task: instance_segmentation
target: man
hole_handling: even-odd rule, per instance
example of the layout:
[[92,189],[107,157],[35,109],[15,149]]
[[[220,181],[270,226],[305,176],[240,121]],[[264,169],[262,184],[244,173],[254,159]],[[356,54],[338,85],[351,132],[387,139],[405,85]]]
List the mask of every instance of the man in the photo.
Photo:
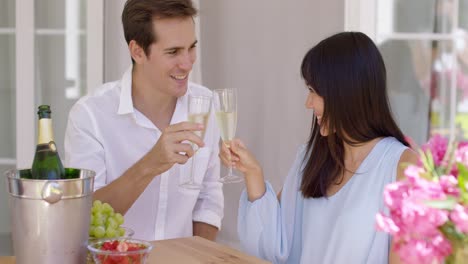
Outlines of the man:
[[[188,95],[212,95],[207,88],[187,82],[196,56],[196,40],[193,16],[197,13],[190,0],[127,0],[122,15],[124,32],[133,64],[119,81],[104,84],[95,94],[81,98],[74,106],[70,112],[65,139],[66,166],[90,169],[96,171],[94,199],[109,203],[117,211],[125,215],[125,225],[135,230],[135,238],[155,240],[197,235],[214,240],[219,229],[223,215],[223,202],[222,185],[218,182],[220,165],[218,155],[219,132],[212,114],[207,125],[204,140],[192,132],[203,129],[202,125],[187,122],[187,105]],[[190,142],[199,146],[194,171],[195,181],[203,185],[201,191],[186,190],[178,186],[181,178],[191,173],[191,162],[186,162],[195,154]]]

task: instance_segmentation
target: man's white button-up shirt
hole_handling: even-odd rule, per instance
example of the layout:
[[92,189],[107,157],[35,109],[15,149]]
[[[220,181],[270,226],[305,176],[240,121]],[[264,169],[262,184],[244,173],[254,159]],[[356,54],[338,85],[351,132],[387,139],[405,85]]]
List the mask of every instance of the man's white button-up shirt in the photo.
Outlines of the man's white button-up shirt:
[[[116,179],[143,157],[156,143],[161,135],[161,131],[146,117],[134,108],[131,95],[132,71],[131,66],[119,81],[104,84],[93,94],[82,98],[71,108],[65,136],[65,163],[66,167],[89,169],[96,172],[95,190],[103,187]],[[220,171],[220,162],[218,156],[219,131],[212,110],[204,138],[205,146],[197,151],[193,171],[195,181],[203,186],[201,190],[189,190],[178,186],[181,181],[186,181],[192,169],[191,159],[184,165],[175,164],[170,170],[154,178],[125,215],[125,225],[135,231],[134,237],[149,240],[159,240],[193,235],[192,225],[194,221],[207,223],[220,228],[223,213],[224,199],[222,191],[222,184],[218,182]],[[187,121],[187,100],[189,94],[206,95],[211,96],[211,90],[189,82],[187,93],[178,99],[171,124]]]

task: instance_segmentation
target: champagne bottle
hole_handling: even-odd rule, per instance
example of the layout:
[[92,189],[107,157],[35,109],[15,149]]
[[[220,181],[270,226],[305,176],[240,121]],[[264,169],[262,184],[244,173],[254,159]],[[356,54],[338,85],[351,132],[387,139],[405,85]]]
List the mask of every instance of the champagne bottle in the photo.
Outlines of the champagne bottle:
[[65,171],[56,148],[53,135],[51,113],[50,106],[46,105],[41,105],[38,109],[39,122],[38,139],[35,155],[31,171],[33,179],[45,179],[43,180],[61,179],[65,179]]

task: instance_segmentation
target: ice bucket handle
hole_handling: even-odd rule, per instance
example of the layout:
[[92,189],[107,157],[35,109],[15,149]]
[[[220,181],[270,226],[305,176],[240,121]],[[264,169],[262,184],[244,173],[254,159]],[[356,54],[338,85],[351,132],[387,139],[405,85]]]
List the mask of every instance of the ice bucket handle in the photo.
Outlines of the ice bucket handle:
[[42,190],[42,199],[49,203],[49,204],[53,204],[56,203],[61,200],[63,193],[63,191],[59,183],[55,181],[48,181],[44,186]]

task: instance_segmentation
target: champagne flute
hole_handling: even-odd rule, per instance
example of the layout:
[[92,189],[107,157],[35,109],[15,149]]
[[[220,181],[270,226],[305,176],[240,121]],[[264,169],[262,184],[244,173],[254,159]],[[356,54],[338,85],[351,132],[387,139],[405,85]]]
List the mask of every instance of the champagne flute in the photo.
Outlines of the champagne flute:
[[[237,97],[235,89],[215,89],[214,92],[214,99],[215,113],[218,125],[221,133],[221,137],[225,146],[229,148],[230,146],[229,142],[234,138],[236,130],[237,122]],[[228,165],[228,174],[220,178],[219,181],[223,183],[235,183],[242,182],[243,178],[234,174],[233,173],[232,165]]]
[[[204,130],[200,131],[193,132],[203,139],[207,125],[211,108],[211,97],[207,96],[195,95],[188,95],[188,121],[190,122],[204,124]],[[186,182],[181,183],[179,186],[189,189],[196,190],[200,190],[202,186],[194,181],[194,176],[195,160],[198,148],[198,145],[191,143],[192,146],[195,152],[191,159],[191,164],[190,179]]]

